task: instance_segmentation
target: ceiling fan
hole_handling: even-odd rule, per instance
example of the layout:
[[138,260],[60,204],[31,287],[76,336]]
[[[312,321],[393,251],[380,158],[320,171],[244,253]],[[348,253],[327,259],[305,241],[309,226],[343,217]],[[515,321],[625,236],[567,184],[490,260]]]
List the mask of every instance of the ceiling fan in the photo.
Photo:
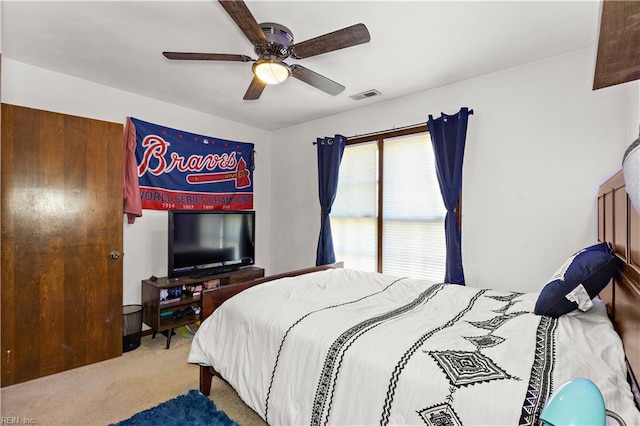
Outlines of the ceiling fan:
[[279,84],[290,76],[334,96],[342,92],[346,87],[298,64],[287,65],[284,60],[288,58],[301,59],[369,42],[370,35],[365,25],[360,23],[295,44],[292,32],[285,26],[270,22],[258,24],[243,0],[219,0],[219,2],[253,45],[258,59],[253,59],[249,56],[236,54],[197,53],[185,52],[163,52],[164,56],[171,60],[193,60],[254,62],[252,68],[254,76],[243,98],[245,100],[258,100],[267,84]]

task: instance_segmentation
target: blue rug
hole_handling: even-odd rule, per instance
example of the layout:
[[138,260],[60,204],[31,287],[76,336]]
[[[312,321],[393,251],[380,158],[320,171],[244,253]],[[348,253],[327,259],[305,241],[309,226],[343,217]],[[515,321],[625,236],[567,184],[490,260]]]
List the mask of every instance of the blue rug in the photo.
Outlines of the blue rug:
[[237,426],[237,423],[230,419],[223,411],[219,410],[211,400],[196,390],[191,390],[186,394],[160,404],[157,406],[138,413],[128,419],[111,426],[187,426]]

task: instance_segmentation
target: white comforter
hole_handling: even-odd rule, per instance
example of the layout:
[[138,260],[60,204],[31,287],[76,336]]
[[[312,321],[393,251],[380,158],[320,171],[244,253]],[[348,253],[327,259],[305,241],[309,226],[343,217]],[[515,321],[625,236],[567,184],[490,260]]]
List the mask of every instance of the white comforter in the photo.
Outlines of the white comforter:
[[537,295],[474,288],[344,269],[336,269],[275,281],[251,288],[230,299],[202,323],[193,341],[187,362],[212,366],[233,386],[244,401],[270,424],[332,424],[525,425],[538,424],[540,412],[552,391],[566,381],[576,377],[589,377],[600,387],[608,408],[624,417],[628,425],[640,425],[640,413],[635,409],[625,376],[626,370],[621,342],[600,304],[585,313],[571,313],[557,320],[532,314]]

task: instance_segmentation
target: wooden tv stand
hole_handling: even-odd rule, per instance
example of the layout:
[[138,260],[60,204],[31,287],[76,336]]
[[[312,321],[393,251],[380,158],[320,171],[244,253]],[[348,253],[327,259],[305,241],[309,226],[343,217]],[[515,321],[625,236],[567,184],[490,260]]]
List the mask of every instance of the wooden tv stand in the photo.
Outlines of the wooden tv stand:
[[209,282],[220,287],[264,277],[264,268],[250,266],[229,272],[198,277],[187,276],[176,278],[160,277],[153,280],[149,279],[142,280],[142,290],[143,322],[149,326],[153,332],[152,339],[159,332],[166,332],[167,337],[166,350],[170,347],[171,337],[175,328],[194,323],[200,320],[201,314],[190,313],[179,317],[174,316],[180,310],[191,307],[201,309],[201,294],[187,295],[182,295],[178,298],[161,301],[160,293],[162,289],[169,290],[176,287],[204,285]]

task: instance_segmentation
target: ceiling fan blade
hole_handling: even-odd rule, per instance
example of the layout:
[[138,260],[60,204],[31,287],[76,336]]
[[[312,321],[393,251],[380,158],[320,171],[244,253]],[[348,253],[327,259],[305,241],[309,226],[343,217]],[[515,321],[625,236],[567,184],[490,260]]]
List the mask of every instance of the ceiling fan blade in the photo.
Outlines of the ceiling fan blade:
[[291,76],[333,96],[337,95],[343,91],[346,88],[340,84],[302,66],[297,64],[290,65],[291,72]]
[[254,46],[257,45],[267,44],[267,40],[263,32],[243,0],[219,0],[219,2]]
[[370,40],[370,35],[365,25],[360,23],[339,30],[298,43],[294,44],[291,49],[291,56],[297,59],[302,59],[345,48],[369,42]]
[[182,52],[163,52],[163,55],[167,58],[173,60],[199,60],[222,61],[229,61],[250,62],[254,60],[246,55],[228,54],[200,53]]
[[245,100],[258,100],[261,95],[263,91],[267,84],[263,82],[255,75],[249,86],[243,98]]

